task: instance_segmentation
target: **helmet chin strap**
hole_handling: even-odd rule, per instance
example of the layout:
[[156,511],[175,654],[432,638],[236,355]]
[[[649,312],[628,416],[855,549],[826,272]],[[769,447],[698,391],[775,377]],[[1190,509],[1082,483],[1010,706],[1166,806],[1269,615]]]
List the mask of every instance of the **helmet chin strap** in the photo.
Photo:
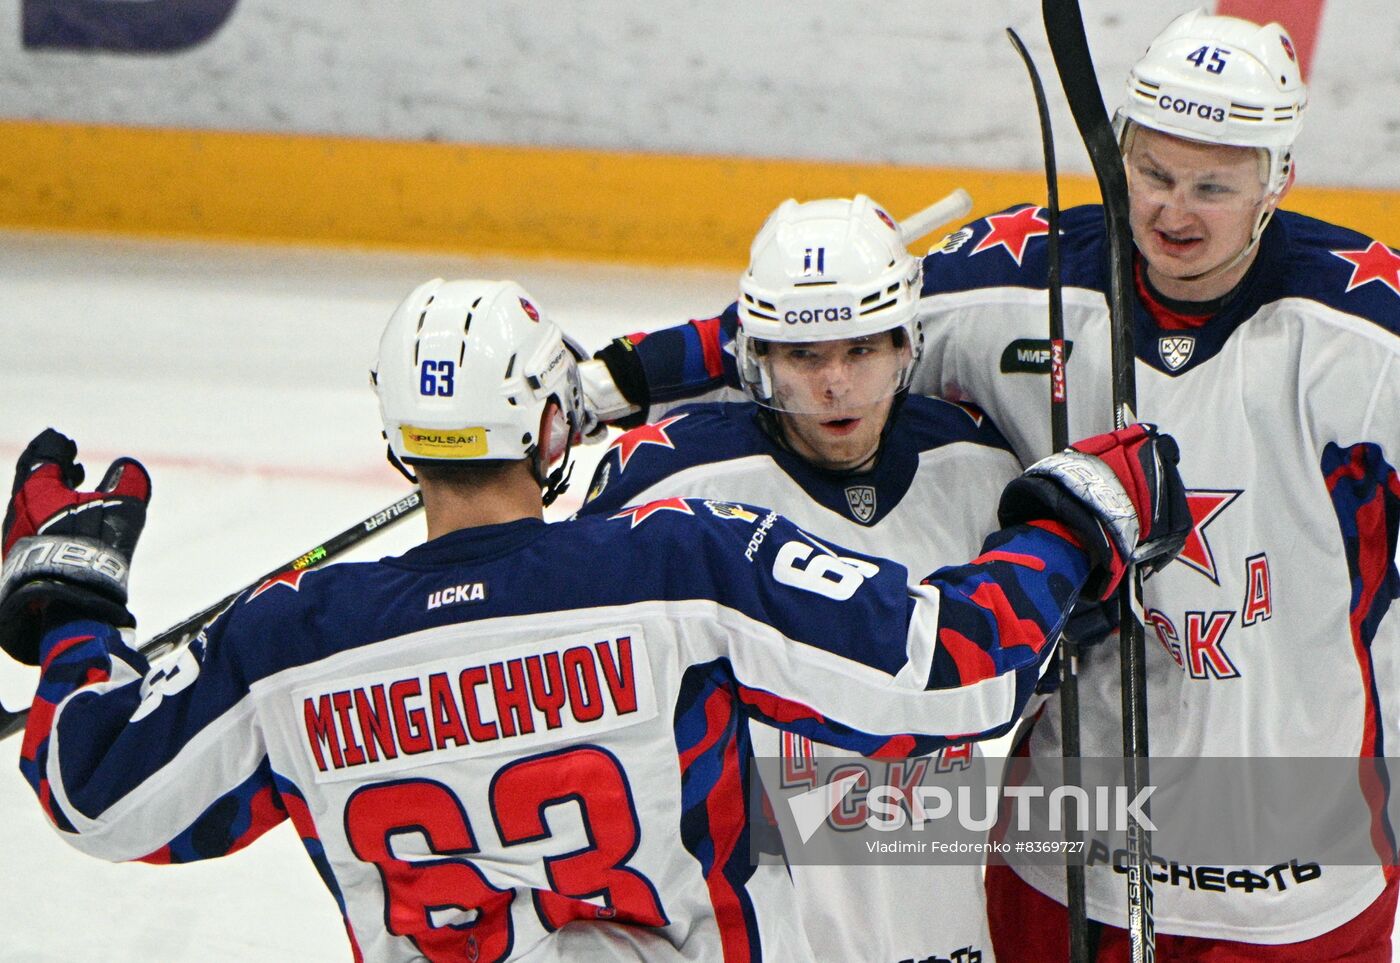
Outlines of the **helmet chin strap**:
[[547,404],[542,420],[540,432],[540,441],[531,457],[532,472],[543,489],[541,496],[542,505],[547,508],[568,490],[574,466],[571,459],[574,434],[574,427],[567,415],[562,417],[562,429],[565,433],[559,465],[551,472],[546,461],[553,446],[551,435],[560,428],[559,424],[550,424],[563,409],[556,397],[551,403],[560,406],[554,410]]
[[[544,507],[549,507],[568,489],[574,466],[571,460],[572,450],[572,441],[565,442],[565,451],[559,466],[540,481],[543,488],[541,499]],[[536,472],[537,478],[543,473],[542,458],[537,452],[536,459]]]
[[397,470],[411,483],[418,484],[418,479],[416,475],[395,453],[391,445],[386,448],[386,456],[391,465]]

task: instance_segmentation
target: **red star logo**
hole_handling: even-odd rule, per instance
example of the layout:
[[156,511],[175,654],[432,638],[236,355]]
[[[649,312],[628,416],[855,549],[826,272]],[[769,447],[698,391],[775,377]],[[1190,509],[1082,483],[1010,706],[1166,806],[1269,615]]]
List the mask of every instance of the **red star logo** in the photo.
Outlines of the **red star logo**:
[[665,428],[687,416],[682,414],[664,419],[655,423],[640,426],[625,433],[611,443],[608,450],[619,449],[620,469],[625,470],[630,459],[641,445],[652,444],[672,449],[675,447],[667,433]]
[[650,502],[643,505],[629,507],[610,517],[612,519],[631,517],[631,528],[635,528],[653,514],[662,511],[677,511],[689,515],[694,514],[689,505],[683,497],[671,497]]
[[1390,288],[1395,294],[1400,295],[1400,256],[1379,241],[1372,241],[1367,249],[1350,251],[1331,251],[1336,256],[1353,264],[1352,273],[1346,289],[1349,292],[1367,283],[1378,281]]
[[295,571],[281,573],[266,580],[250,593],[247,600],[250,602],[259,595],[277,585],[284,585],[295,591],[299,591],[299,584],[302,578],[308,573],[309,569],[302,569]]
[[1211,490],[1187,490],[1188,507],[1193,519],[1193,526],[1187,537],[1184,548],[1177,559],[1205,576],[1218,585],[1219,581],[1213,554],[1203,530],[1229,505],[1243,493],[1238,490],[1215,491]]
[[987,218],[990,229],[970,254],[974,255],[1000,245],[1006,249],[1019,267],[1022,261],[1030,237],[1049,235],[1049,222],[1039,215],[1040,207],[1030,206],[1013,213],[994,215]]

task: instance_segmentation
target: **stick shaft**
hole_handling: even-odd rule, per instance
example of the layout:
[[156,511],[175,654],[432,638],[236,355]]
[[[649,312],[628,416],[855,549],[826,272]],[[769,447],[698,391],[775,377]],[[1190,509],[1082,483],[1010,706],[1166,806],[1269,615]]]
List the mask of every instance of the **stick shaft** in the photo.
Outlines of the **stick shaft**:
[[[1071,111],[1085,144],[1100,187],[1106,221],[1109,268],[1109,308],[1112,337],[1112,403],[1115,429],[1134,422],[1136,405],[1132,255],[1132,242],[1128,219],[1128,193],[1121,155],[1102,99],[1077,0],[1041,0],[1046,31]],[[1144,637],[1134,604],[1141,588],[1137,571],[1131,569],[1124,577],[1118,595],[1125,783],[1130,799],[1147,783],[1148,744]],[[1129,819],[1127,842],[1129,854],[1127,870],[1128,924],[1132,963],[1150,963],[1155,957],[1150,835],[1136,819]]]
[[[144,656],[153,657],[184,644],[197,635],[200,630],[232,604],[246,591],[276,576],[317,567],[413,514],[422,507],[422,494],[416,489],[389,506],[365,518],[207,607],[159,633],[137,647]],[[12,712],[0,708],[0,741],[24,727],[30,710],[26,708]]]
[[[1062,451],[1069,445],[1068,404],[1061,267],[1060,210],[1055,150],[1048,104],[1040,74],[1030,53],[1014,30],[1006,30],[1028,73],[1036,102],[1047,185],[1047,255],[1048,335],[1050,346],[1049,404],[1052,452]],[[1059,706],[1065,784],[1080,785],[1080,724],[1078,682],[1078,647],[1075,641],[1063,635],[1060,642]],[[1070,963],[1087,963],[1089,950],[1087,922],[1085,868],[1083,861],[1067,851],[1065,863]],[[1072,842],[1082,839],[1075,827],[1077,814],[1068,814],[1066,838]]]
[[899,221],[899,232],[903,243],[907,245],[925,236],[944,224],[963,218],[972,211],[973,201],[967,190],[958,188],[927,208]]

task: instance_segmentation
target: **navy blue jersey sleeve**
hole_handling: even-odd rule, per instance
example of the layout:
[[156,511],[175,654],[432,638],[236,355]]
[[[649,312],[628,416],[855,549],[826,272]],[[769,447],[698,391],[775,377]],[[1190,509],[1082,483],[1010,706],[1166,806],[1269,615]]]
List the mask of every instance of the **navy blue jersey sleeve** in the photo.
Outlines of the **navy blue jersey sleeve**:
[[[190,646],[150,666],[144,656],[127,646],[115,628],[97,622],[75,621],[48,631],[43,641],[41,674],[21,752],[21,769],[53,823],[71,843],[100,858],[165,863],[217,857],[243,847],[287,816],[251,707],[247,684],[234,658],[236,647],[228,636],[235,609],[231,609],[203,631]],[[132,799],[141,798],[139,819],[126,818]]]
[[[635,377],[619,376],[619,372],[613,371],[614,378],[630,400],[644,406],[694,398],[708,391],[724,387],[739,387],[731,345],[737,330],[737,306],[732,304],[715,317],[692,321],[651,333],[629,335],[624,339],[631,351],[614,353],[618,357],[631,356],[636,367]],[[639,379],[643,384],[628,390],[629,385],[635,386]]]
[[[867,755],[925,753],[947,743],[1000,735],[1018,719],[1050,657],[1053,641],[1089,572],[1088,559],[1069,533],[1054,523],[1020,526],[994,533],[977,559],[936,570],[910,589],[907,569],[892,561],[853,553],[820,540],[770,511],[709,501],[669,499],[668,507],[686,503],[694,515],[711,514],[709,532],[723,531],[731,545],[695,546],[711,572],[718,557],[724,577],[709,576],[717,601],[778,632],[771,641],[757,631],[734,640],[724,662],[749,713],[781,728]],[[627,512],[653,514],[662,509],[655,503]]]

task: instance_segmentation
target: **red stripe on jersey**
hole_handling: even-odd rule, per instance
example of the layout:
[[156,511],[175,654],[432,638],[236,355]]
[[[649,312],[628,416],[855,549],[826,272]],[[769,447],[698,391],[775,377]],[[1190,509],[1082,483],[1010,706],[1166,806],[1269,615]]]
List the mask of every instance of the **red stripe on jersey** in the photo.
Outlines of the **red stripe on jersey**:
[[169,865],[172,861],[172,853],[169,843],[159,849],[145,856],[139,858],[137,861],[154,865]]
[[287,818],[287,813],[279,803],[278,798],[269,785],[258,790],[249,802],[249,826],[239,837],[234,840],[225,854],[234,852],[244,847]]
[[998,643],[1003,649],[1020,645],[1029,645],[1037,654],[1046,645],[1047,638],[1034,620],[1019,617],[1002,587],[995,583],[988,582],[979,586],[971,595],[971,600],[992,614],[997,624]]
[[973,559],[971,564],[979,564],[996,561],[1002,561],[1029,568],[1035,571],[1043,571],[1047,564],[1043,559],[1031,555],[995,550],[983,554]]
[[697,758],[710,750],[727,731],[733,720],[733,708],[727,700],[717,699],[713,694],[705,700],[704,713],[706,721],[706,730],[702,738],[680,755],[679,761],[682,771],[687,770]]
[[55,704],[36,696],[30,708],[20,753],[22,758],[33,763],[36,759],[39,748],[49,737],[53,718],[56,708]]
[[[1378,497],[1374,497],[1357,512],[1358,548],[1358,574],[1362,581],[1360,597],[1350,616],[1353,649],[1358,662],[1365,705],[1359,774],[1362,791],[1372,812],[1371,827],[1372,845],[1381,857],[1383,866],[1393,863],[1393,857],[1386,857],[1391,848],[1385,823],[1387,790],[1386,782],[1366,761],[1378,755],[1379,745],[1378,709],[1375,692],[1373,656],[1362,635],[1362,625],[1383,582],[1388,562],[1384,550],[1387,543],[1383,501]],[[1395,868],[1392,864],[1387,870],[1392,873]]]
[[[720,935],[724,960],[728,963],[746,963],[751,959],[753,938],[750,932],[742,899],[725,874],[745,827],[746,819],[737,741],[730,739],[725,745],[720,773],[705,802],[709,832],[714,848],[706,882]],[[727,692],[718,688],[706,699],[706,716],[711,719],[722,713],[732,718],[734,706]]]
[[96,637],[90,634],[75,635],[59,641],[50,649],[41,666],[41,672],[47,670],[52,662],[64,653],[78,645],[90,641]]
[[951,628],[945,628],[939,632],[939,642],[952,658],[957,669],[960,684],[965,685],[994,677],[995,673],[995,665],[990,655],[971,640]]
[[52,823],[58,826],[58,821],[55,816],[51,785],[47,778],[41,777],[38,790],[38,799],[43,810]]
[[1359,479],[1365,475],[1365,466],[1363,460],[1363,452],[1357,445],[1350,449],[1350,460],[1332,471],[1325,479],[1329,492],[1333,491],[1338,483],[1344,478]]
[[[283,790],[279,795],[287,817],[292,823],[300,838],[304,840],[320,840],[319,833],[305,801],[296,790]],[[344,913],[345,903],[337,884],[331,883],[331,889],[342,909],[342,919],[355,963],[364,963],[364,958],[349,919]]]
[[[1356,512],[1357,547],[1355,576],[1361,579],[1361,592],[1349,615],[1354,656],[1357,660],[1364,701],[1364,710],[1358,776],[1363,794],[1372,813],[1371,826],[1372,845],[1380,857],[1389,881],[1397,874],[1387,822],[1388,784],[1368,761],[1380,754],[1380,731],[1373,655],[1363,633],[1363,626],[1384,583],[1390,562],[1386,507],[1382,492],[1378,489]],[[1366,474],[1363,446],[1351,448],[1349,461],[1330,473],[1326,480],[1329,492],[1345,479],[1360,479]],[[1397,487],[1396,475],[1392,472],[1386,483],[1386,490],[1395,491]]]
[[1163,304],[1155,297],[1146,283],[1145,274],[1144,259],[1139,256],[1134,258],[1134,280],[1137,295],[1160,328],[1166,330],[1185,330],[1203,327],[1214,315],[1213,313],[1199,314],[1188,314],[1175,311]]
[[1037,528],[1058,536],[1078,548],[1083,548],[1083,544],[1079,537],[1070,529],[1059,521],[1050,519],[1038,519],[1025,523],[1031,527]]
[[719,377],[723,372],[723,354],[721,344],[721,335],[720,318],[691,321],[699,337],[706,372],[709,377]]
[[301,796],[288,792],[283,792],[281,796],[287,817],[291,820],[301,839],[319,839],[319,833],[305,801]]
[[354,963],[364,963],[364,956],[358,945],[354,932],[347,917],[342,917],[352,950],[353,959]]
[[765,716],[778,722],[789,722],[806,719],[825,721],[822,715],[807,705],[796,701],[783,699],[769,692],[740,685],[737,690],[742,701],[759,709]]

